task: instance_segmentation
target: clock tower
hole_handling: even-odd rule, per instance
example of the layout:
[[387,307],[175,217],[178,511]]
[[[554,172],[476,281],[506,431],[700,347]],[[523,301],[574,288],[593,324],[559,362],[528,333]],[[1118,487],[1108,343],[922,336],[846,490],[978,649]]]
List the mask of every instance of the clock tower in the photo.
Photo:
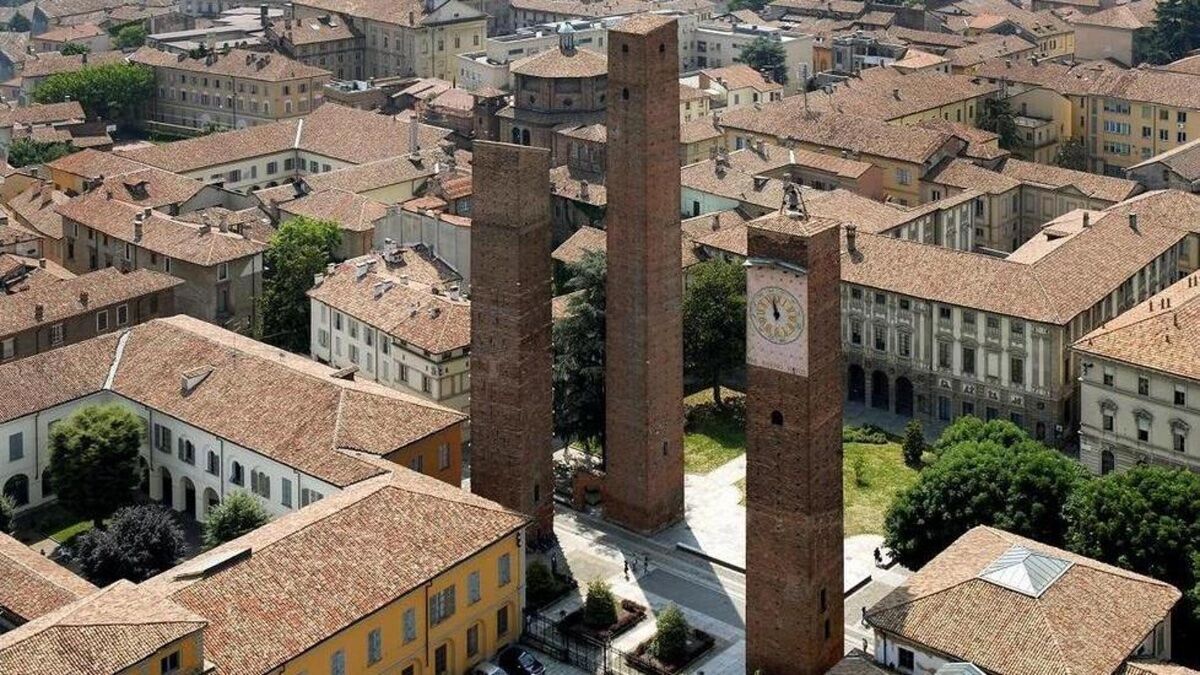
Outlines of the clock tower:
[[843,631],[842,360],[840,333],[840,227],[837,221],[806,217],[797,187],[789,184],[783,210],[748,223],[747,302],[747,674],[760,670],[766,675],[824,675],[843,655]]

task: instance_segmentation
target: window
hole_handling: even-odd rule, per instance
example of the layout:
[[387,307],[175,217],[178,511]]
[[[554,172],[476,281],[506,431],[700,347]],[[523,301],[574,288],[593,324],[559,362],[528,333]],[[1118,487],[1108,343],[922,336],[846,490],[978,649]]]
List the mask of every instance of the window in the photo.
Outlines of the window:
[[128,323],[128,305],[119,305],[116,309],[116,322],[119,327]]
[[1101,457],[1101,474],[1106,475],[1112,472],[1115,468],[1115,458],[1112,452],[1108,450],[1103,450]]
[[1115,374],[1112,368],[1105,367],[1103,371],[1103,385],[1111,387],[1114,385]]
[[938,308],[939,319],[949,321],[952,315],[951,308],[943,306]]
[[474,604],[480,601],[481,597],[480,576],[480,571],[473,571],[468,578],[468,604]]
[[109,324],[108,310],[103,310],[96,313],[96,329],[98,332],[107,331]]
[[1176,385],[1174,393],[1174,405],[1179,406],[1185,406],[1187,401],[1186,388],[1180,385]]
[[874,301],[876,305],[886,305],[886,296],[881,293],[874,293]]
[[974,348],[964,346],[962,349],[962,373],[968,375],[975,375],[976,371],[976,352]]
[[160,659],[160,670],[163,675],[168,675],[177,672],[180,668],[180,655],[179,651],[176,651]]
[[1023,358],[1015,357],[1010,357],[1010,382],[1015,385],[1020,385],[1024,384],[1024,362]]
[[911,334],[904,332],[897,333],[897,351],[900,356],[905,357],[911,357]]
[[207,464],[206,469],[208,473],[215,475],[220,475],[220,459],[216,452],[210,450],[207,455]]
[[911,181],[910,173],[908,169],[898,168],[895,171],[896,182],[901,185],[908,185]]
[[217,281],[224,281],[228,279],[228,263],[219,263],[217,266]]
[[178,456],[181,461],[190,464],[195,464],[195,451],[194,444],[189,440],[182,438],[178,439]]
[[511,555],[506,553],[499,558],[498,565],[499,586],[503,587],[511,582]]
[[431,382],[430,378],[426,375],[422,374],[422,385],[421,390],[425,393],[431,393]]
[[409,608],[404,612],[403,619],[403,642],[407,644],[415,640],[417,636],[416,618],[415,609]]
[[345,675],[345,654],[343,650],[338,650],[332,655],[330,663],[330,675]]
[[292,484],[290,479],[286,478],[281,478],[281,504],[286,507],[292,507]]
[[850,340],[853,345],[861,345],[863,340],[862,335],[862,325],[860,321],[853,319],[850,322]]
[[381,630],[377,628],[368,633],[367,648],[367,656],[368,666],[379,662],[382,658],[382,641]]
[[423,455],[419,454],[412,458],[409,464],[410,469],[419,473],[423,473]]
[[240,486],[244,484],[244,469],[242,465],[236,461],[232,463],[230,480],[232,483]]
[[505,606],[498,609],[496,616],[497,634],[498,638],[501,638],[507,634],[509,626],[508,606]]
[[914,653],[910,650],[901,647],[898,650],[898,665],[901,670],[913,670],[914,666]]
[[449,444],[443,443],[439,445],[438,451],[439,465],[439,470],[445,470],[449,468],[451,461]]
[[24,455],[23,450],[23,432],[17,432],[9,436],[9,461],[16,461],[22,459]]
[[0,360],[7,360],[13,358],[15,354],[15,338],[8,338],[0,341]]
[[1138,376],[1138,394],[1142,396],[1149,396],[1149,382],[1148,378],[1143,376]]
[[470,658],[477,656],[479,652],[479,636],[478,623],[467,630],[466,639],[466,644],[467,656]]
[[262,472],[255,470],[251,474],[251,491],[256,494],[266,499],[270,499],[270,488],[271,482],[269,476]]
[[155,427],[155,445],[159,450],[170,453],[172,446],[172,432],[170,428],[156,424]]
[[1114,417],[1111,411],[1107,410],[1102,410],[1102,419],[1103,431],[1110,432],[1114,431],[1115,425]]
[[951,413],[951,403],[948,397],[944,396],[937,396],[937,408],[939,421],[940,420],[946,421],[950,419]]
[[444,644],[435,649],[434,660],[434,675],[448,675],[448,646]]
[[455,587],[452,585],[430,597],[429,603],[430,625],[437,625],[449,618],[455,613]]
[[942,369],[949,369],[952,367],[951,346],[950,342],[940,341],[937,344],[937,351],[938,367]]
[[1143,414],[1135,413],[1135,417],[1137,429],[1137,440],[1143,442],[1149,442],[1150,438],[1150,425],[1151,421],[1149,417]]
[[851,288],[851,295],[852,299],[862,299],[862,288]]

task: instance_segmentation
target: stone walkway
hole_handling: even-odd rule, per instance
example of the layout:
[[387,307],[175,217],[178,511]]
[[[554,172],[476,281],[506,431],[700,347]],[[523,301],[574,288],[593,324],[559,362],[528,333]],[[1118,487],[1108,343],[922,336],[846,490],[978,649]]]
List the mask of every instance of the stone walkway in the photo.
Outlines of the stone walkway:
[[746,509],[741,503],[742,495],[737,483],[746,475],[746,458],[744,454],[706,474],[689,474],[685,476],[685,517],[684,521],[656,535],[655,540],[672,547],[679,543],[693,547],[721,560],[745,568]]

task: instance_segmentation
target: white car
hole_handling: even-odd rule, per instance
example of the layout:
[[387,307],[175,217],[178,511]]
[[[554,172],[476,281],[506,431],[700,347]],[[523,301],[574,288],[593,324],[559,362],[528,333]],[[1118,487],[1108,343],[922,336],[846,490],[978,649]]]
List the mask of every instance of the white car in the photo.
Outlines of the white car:
[[470,675],[507,675],[504,671],[496,665],[486,661],[475,666]]

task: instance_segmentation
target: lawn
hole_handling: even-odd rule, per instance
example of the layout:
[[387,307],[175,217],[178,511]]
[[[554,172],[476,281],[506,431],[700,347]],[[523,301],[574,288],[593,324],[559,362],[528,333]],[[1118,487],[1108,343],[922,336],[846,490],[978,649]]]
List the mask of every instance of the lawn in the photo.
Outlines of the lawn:
[[76,535],[92,529],[93,523],[89,520],[79,518],[55,502],[33,512],[16,523],[16,537],[29,545],[47,538],[61,544]]
[[893,442],[882,444],[844,443],[843,484],[844,492],[845,536],[869,533],[882,533],[884,516],[896,494],[916,481],[918,473],[904,464],[900,444]]
[[[846,537],[861,534],[882,534],[884,517],[896,494],[916,481],[918,473],[904,464],[900,444],[890,442],[885,444],[843,443],[844,528]],[[741,504],[745,505],[745,478],[736,483],[742,494]]]
[[[713,414],[699,416],[695,424],[685,433],[684,444],[685,472],[695,474],[706,474],[741,455],[745,452],[745,432],[743,426],[729,415]],[[685,398],[685,404],[695,406],[711,404],[711,391],[707,389]],[[722,396],[729,399],[742,396],[737,392],[725,389]]]

